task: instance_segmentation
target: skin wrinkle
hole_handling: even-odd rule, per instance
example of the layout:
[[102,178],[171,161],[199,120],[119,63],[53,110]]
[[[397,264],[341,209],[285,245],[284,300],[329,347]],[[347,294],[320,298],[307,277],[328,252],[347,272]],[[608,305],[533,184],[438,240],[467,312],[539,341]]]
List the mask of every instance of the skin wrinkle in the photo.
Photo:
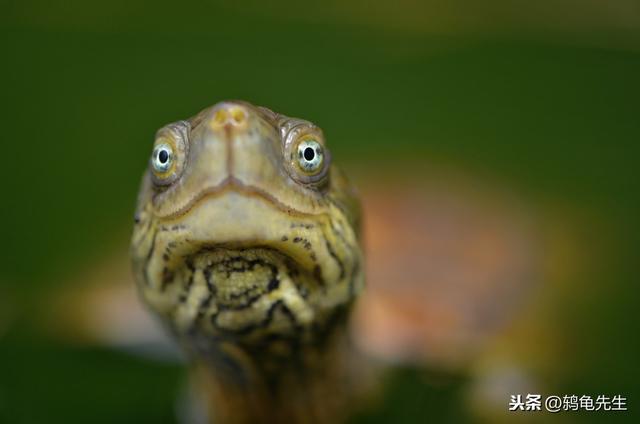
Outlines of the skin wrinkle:
[[324,240],[326,248],[329,254],[336,262],[340,270],[340,274],[339,278],[340,280],[344,279],[345,275],[345,269],[344,265],[340,259],[338,257],[333,247],[330,243],[326,237],[323,237]]
[[145,259],[144,268],[144,279],[145,283],[149,286],[150,285],[149,268],[153,253],[155,250],[156,241],[158,232],[155,232],[153,236],[151,246],[147,255]]

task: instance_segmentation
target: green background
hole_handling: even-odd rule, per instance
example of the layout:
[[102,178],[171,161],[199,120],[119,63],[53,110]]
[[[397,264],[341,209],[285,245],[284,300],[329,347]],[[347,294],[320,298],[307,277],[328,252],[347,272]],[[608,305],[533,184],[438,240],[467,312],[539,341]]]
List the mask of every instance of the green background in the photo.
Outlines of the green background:
[[[585,414],[569,417],[570,421],[637,420],[638,367],[638,247],[640,123],[640,7],[632,2],[613,2],[599,11],[597,4],[505,2],[493,1],[480,6],[467,2],[408,2],[374,7],[362,2],[311,4],[280,2],[272,7],[254,1],[225,6],[199,0],[179,3],[126,1],[103,3],[2,2],[0,50],[2,161],[2,238],[0,260],[0,423],[78,422],[174,422],[176,399],[185,380],[181,366],[142,359],[104,348],[72,346],[42,333],[36,324],[44,297],[76,270],[111,250],[128,234],[138,184],[156,129],[225,98],[241,98],[290,115],[309,118],[323,127],[338,161],[371,170],[381,163],[397,172],[420,173],[416,162],[453,164],[463,169],[497,178],[538,204],[561,203],[600,224],[579,226],[581,240],[595,251],[596,263],[573,284],[576,296],[557,300],[558,332],[567,335],[568,353],[557,366],[571,370],[552,384],[559,393],[627,394],[631,411],[619,415]],[[391,375],[383,402],[361,416],[358,422],[474,421],[457,402],[468,376],[447,374],[444,384],[432,385],[424,375],[440,371],[407,369]],[[596,286],[598,296],[583,298],[582,290]]]

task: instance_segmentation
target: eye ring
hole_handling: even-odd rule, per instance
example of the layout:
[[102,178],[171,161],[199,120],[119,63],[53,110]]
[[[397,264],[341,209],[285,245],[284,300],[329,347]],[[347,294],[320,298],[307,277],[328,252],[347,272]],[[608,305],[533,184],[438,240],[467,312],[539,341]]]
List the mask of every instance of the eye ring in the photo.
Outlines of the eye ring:
[[153,168],[157,173],[162,174],[167,173],[171,168],[173,164],[174,160],[175,153],[173,147],[168,143],[163,142],[156,145],[152,153],[151,162]]
[[186,167],[189,147],[188,139],[189,135],[190,127],[189,123],[185,121],[180,121],[168,125],[157,132],[154,146],[149,161],[149,169],[155,186],[160,188],[170,185],[180,177]]
[[305,174],[314,174],[323,168],[324,160],[324,151],[320,143],[313,139],[304,139],[299,142],[297,146],[297,155],[296,159],[299,167]]
[[286,168],[289,175],[296,183],[318,190],[324,189],[329,179],[329,173],[331,161],[331,152],[326,146],[325,140],[321,129],[309,122],[294,118],[290,118],[278,124],[283,140],[283,153],[286,160]]

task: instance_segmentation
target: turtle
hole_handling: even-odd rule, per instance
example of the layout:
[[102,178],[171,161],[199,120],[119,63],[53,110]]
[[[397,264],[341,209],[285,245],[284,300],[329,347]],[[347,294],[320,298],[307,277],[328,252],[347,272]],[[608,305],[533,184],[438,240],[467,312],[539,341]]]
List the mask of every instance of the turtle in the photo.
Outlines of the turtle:
[[345,328],[354,302],[364,288],[363,255],[361,239],[361,208],[356,190],[333,161],[322,130],[310,121],[286,116],[243,101],[221,101],[188,119],[171,123],[158,130],[137,201],[130,252],[137,288],[143,301],[182,348],[189,360],[194,382],[204,400],[210,423],[315,423],[340,422],[364,379],[358,351],[352,348]]

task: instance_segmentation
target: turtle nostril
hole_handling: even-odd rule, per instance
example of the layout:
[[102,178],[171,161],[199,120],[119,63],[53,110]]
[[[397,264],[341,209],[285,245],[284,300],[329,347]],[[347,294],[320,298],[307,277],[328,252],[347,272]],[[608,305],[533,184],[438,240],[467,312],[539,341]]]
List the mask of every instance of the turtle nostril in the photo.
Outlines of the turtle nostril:
[[213,130],[219,130],[225,127],[232,128],[230,127],[243,128],[247,125],[248,111],[243,106],[232,104],[223,104],[215,110],[209,124]]
[[219,108],[215,113],[211,122],[211,125],[215,127],[220,127],[224,125],[227,121],[228,119],[228,114],[226,109],[222,108]]
[[230,111],[232,119],[232,123],[236,124],[237,125],[244,123],[246,119],[246,113],[244,109],[239,107],[233,107]]

